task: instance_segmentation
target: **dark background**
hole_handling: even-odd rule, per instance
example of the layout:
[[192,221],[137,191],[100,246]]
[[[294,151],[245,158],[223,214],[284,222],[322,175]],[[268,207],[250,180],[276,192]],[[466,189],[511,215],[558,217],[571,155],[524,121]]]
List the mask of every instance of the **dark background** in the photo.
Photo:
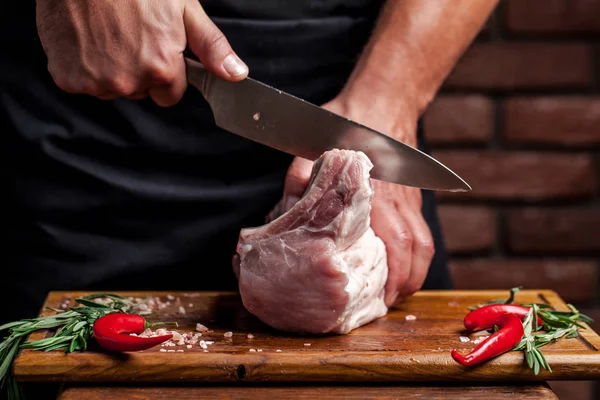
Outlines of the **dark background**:
[[[451,269],[455,287],[466,289],[504,289],[521,285],[525,288],[547,288],[555,290],[567,301],[571,302],[596,320],[595,331],[600,332],[600,71],[600,0],[502,0],[476,41],[461,59],[425,116],[426,134],[435,150],[434,155],[464,178],[474,190],[467,194],[438,194],[442,224],[451,256]],[[600,399],[600,384],[596,382],[561,382],[552,385],[560,399],[586,400]]]

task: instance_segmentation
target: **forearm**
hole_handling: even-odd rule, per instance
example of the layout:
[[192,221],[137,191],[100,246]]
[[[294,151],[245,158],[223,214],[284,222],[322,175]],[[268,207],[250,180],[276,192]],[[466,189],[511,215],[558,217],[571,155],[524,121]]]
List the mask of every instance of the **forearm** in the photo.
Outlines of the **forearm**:
[[[339,97],[346,103],[345,107],[352,113],[352,108],[365,108],[390,120],[401,119],[400,125],[407,124],[407,119],[413,119],[410,123],[414,123],[427,107],[461,55],[473,40],[497,4],[498,0],[435,0],[431,1],[415,0],[389,0],[384,6],[374,31],[345,87]],[[405,130],[406,126],[396,126],[396,131]],[[410,142],[414,142],[414,138],[401,138]]]

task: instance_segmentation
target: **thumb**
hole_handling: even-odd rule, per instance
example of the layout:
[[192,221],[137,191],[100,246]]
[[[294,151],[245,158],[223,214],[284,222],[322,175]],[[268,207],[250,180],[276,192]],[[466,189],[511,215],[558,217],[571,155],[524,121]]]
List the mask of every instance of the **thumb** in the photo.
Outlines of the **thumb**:
[[303,195],[310,180],[310,178],[314,162],[297,156],[293,161],[288,169],[284,185],[284,208],[287,210],[293,206]]
[[247,77],[248,73],[248,68],[246,64],[240,60],[231,47],[228,41],[224,35],[212,21],[204,11],[198,0],[190,0],[186,2],[184,13],[184,23],[188,45],[193,53],[197,56],[202,64],[213,74],[229,81],[238,81]]

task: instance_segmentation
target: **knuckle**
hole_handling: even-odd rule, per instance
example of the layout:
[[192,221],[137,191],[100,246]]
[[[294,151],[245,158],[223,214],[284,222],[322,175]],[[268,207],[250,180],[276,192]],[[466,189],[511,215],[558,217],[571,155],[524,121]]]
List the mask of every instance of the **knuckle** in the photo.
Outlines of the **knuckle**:
[[222,49],[226,48],[228,45],[227,39],[225,37],[219,30],[206,37],[204,43],[205,50],[208,54],[215,53],[220,53]]
[[154,62],[148,68],[148,75],[151,82],[158,85],[169,85],[175,80],[176,76],[176,69],[173,65],[173,63],[167,62],[162,63]]
[[78,91],[79,92],[95,96],[101,92],[101,90],[100,86],[97,81],[90,79],[84,79],[77,85]]
[[136,91],[136,85],[134,81],[130,79],[123,77],[116,77],[105,82],[102,86],[103,91],[113,93],[119,96],[126,96],[130,95]]
[[414,242],[414,238],[412,234],[410,232],[404,231],[405,232],[400,232],[398,235],[398,242],[401,248],[405,249],[409,249],[412,248]]
[[418,244],[420,248],[420,251],[424,253],[427,257],[432,258],[435,253],[435,245],[432,239],[431,238],[427,238],[425,239],[421,239]]

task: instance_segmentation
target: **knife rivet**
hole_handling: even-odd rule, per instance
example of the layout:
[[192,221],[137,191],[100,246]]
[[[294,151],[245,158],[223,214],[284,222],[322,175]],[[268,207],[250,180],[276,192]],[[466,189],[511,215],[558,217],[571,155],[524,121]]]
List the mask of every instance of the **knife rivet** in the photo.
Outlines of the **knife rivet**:
[[253,117],[254,120],[257,121],[260,119],[260,113],[258,112],[254,114]]

